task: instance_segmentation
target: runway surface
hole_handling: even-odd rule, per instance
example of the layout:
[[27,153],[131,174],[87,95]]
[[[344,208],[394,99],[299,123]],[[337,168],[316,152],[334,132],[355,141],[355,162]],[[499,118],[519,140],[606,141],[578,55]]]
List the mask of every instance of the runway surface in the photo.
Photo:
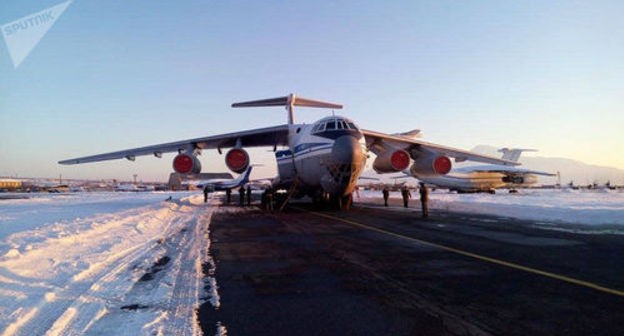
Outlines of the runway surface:
[[490,216],[433,211],[429,219],[421,219],[419,208],[383,207],[380,200],[370,199],[347,212],[317,211],[304,204],[291,207],[284,213],[270,214],[253,207],[246,209],[224,206],[214,213],[210,226],[211,252],[216,264],[214,272],[219,289],[220,303],[218,309],[207,303],[201,306],[199,316],[204,334],[215,334],[216,326],[229,335],[364,335],[379,334],[408,335],[624,335],[624,263],[624,241],[621,235],[597,234],[581,234],[538,228],[533,222]]

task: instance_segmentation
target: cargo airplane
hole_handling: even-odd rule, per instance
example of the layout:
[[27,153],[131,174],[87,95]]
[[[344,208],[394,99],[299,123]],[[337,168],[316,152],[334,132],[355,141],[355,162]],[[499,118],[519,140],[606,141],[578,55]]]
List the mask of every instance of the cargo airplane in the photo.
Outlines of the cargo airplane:
[[452,166],[450,156],[458,162],[469,160],[495,164],[514,165],[518,163],[507,160],[426,142],[419,139],[361,129],[349,118],[334,115],[323,118],[311,124],[295,124],[295,106],[335,109],[341,109],[342,105],[303,98],[291,94],[284,97],[243,102],[231,104],[233,108],[271,106],[285,106],[288,112],[288,123],[280,125],[167,143],[60,161],[60,164],[77,164],[125,158],[134,161],[137,156],[152,155],[161,158],[163,153],[172,152],[178,153],[173,160],[173,170],[181,174],[194,174],[202,171],[198,156],[202,150],[216,149],[219,154],[228,149],[224,157],[227,168],[236,173],[243,173],[250,163],[250,158],[245,148],[253,147],[272,146],[276,156],[278,176],[273,182],[275,188],[288,190],[288,198],[309,196],[316,200],[328,200],[341,208],[348,208],[358,179],[371,152],[377,155],[373,164],[377,171],[383,173],[399,172],[409,168],[420,176],[436,176],[448,174]]
[[[517,188],[529,186],[537,182],[537,175],[548,176],[556,176],[556,174],[545,172],[499,165],[480,165],[457,168],[453,168],[448,174],[435,176],[419,176],[417,172],[410,171],[409,174],[417,178],[422,182],[440,188],[444,188],[461,193],[486,192],[494,194],[496,189],[509,188],[510,192],[514,192]],[[503,148],[498,151],[503,153],[502,159],[517,162],[522,152],[529,151],[536,151],[531,149],[513,149]]]

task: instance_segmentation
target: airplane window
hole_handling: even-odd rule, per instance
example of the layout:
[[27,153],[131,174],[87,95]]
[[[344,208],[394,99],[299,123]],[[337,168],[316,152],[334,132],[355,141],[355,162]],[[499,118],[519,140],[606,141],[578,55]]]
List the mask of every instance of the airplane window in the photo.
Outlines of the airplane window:
[[341,124],[343,129],[349,129],[349,128],[345,121],[343,120],[340,121]]
[[343,129],[343,124],[341,120],[337,120],[336,125],[337,125],[337,129]]
[[327,130],[335,130],[336,128],[336,122],[334,121],[329,121],[331,122],[327,122],[326,127]]
[[350,129],[357,130],[357,128],[354,123],[350,122],[348,122],[348,124],[350,128]]

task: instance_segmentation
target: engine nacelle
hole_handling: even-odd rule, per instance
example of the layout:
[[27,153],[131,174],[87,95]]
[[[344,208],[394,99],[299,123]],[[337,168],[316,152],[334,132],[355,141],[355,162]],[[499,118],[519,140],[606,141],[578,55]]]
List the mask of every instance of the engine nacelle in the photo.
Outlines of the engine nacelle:
[[186,153],[181,153],[176,156],[173,161],[173,168],[175,172],[182,174],[197,174],[201,172],[201,164],[199,160],[195,155]]
[[519,175],[512,175],[510,176],[506,176],[502,178],[502,181],[506,183],[519,184],[521,184],[525,182],[524,179],[524,177]]
[[231,148],[226,154],[225,158],[225,162],[228,168],[232,171],[239,174],[245,171],[249,165],[250,161],[248,153],[244,150],[240,148]]
[[377,156],[373,163],[373,169],[378,173],[385,173],[396,172],[404,170],[408,168],[411,159],[409,154],[405,150],[399,149],[397,150],[387,150]]
[[428,155],[426,156],[421,156],[415,160],[413,164],[410,169],[411,174],[416,177],[421,176],[426,176],[445,175],[451,170],[452,166],[451,160],[447,156],[441,155]]

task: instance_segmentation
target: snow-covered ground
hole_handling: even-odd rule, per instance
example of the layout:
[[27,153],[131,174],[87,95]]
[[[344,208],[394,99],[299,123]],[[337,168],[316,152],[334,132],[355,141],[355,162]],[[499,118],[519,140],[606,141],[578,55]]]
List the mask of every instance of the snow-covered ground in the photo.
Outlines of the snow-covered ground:
[[201,335],[195,314],[201,297],[206,297],[215,305],[219,304],[214,279],[202,272],[202,263],[210,264],[208,228],[214,207],[212,199],[209,204],[203,204],[203,195],[173,194],[173,201],[164,201],[171,194],[161,193],[78,193],[67,195],[33,195],[30,199],[0,200],[0,335],[78,335],[87,334],[110,335]]
[[[535,220],[538,225],[550,226],[557,223],[557,228],[590,233],[595,232],[603,232],[624,233],[624,190],[581,190],[563,189],[559,190],[523,189],[517,193],[511,194],[504,190],[500,190],[495,194],[480,193],[472,194],[464,194],[450,193],[445,190],[439,190],[430,193],[430,209],[439,209],[470,213],[489,214],[506,217]],[[381,191],[360,191],[360,196],[364,198],[381,198]],[[418,192],[412,192],[411,208],[419,209],[420,205]],[[400,198],[400,192],[391,192],[390,197]]]
[[[0,199],[0,335],[140,335],[201,335],[196,318],[200,297],[206,297],[216,307],[220,306],[213,268],[203,275],[201,264],[214,265],[209,254],[209,225],[216,200],[204,205],[202,194],[153,192],[149,193],[115,193],[33,194],[26,199]],[[517,194],[458,194],[436,191],[431,194],[431,208],[452,210],[470,213],[482,213],[537,220],[537,225],[558,229],[579,230],[579,225],[594,230],[580,229],[586,233],[605,231],[624,234],[624,191],[522,190]],[[360,191],[361,198],[380,198],[382,192]],[[226,334],[225,327],[219,323],[215,327],[215,333]],[[410,207],[417,210],[419,206],[416,194]],[[400,193],[394,192],[390,196],[398,199]],[[172,194],[173,202],[165,201]]]

